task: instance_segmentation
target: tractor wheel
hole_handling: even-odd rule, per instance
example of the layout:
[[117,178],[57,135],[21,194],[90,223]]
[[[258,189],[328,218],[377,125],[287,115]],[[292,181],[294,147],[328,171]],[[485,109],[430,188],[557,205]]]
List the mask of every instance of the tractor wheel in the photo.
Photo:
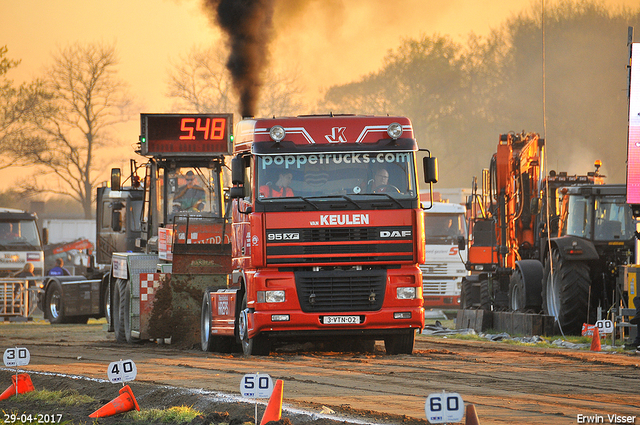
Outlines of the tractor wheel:
[[212,290],[208,289],[204,292],[201,313],[201,347],[203,351],[211,352],[228,353],[232,352],[232,337],[220,336],[212,336],[211,331],[212,315],[211,294]]
[[120,292],[120,302],[121,314],[123,318],[124,333],[125,339],[127,343],[131,343],[136,342],[132,336],[131,317],[131,288],[128,281],[124,281],[124,288]]
[[544,313],[555,317],[555,328],[565,334],[577,335],[581,334],[582,324],[589,321],[588,304],[589,290],[591,283],[588,264],[581,261],[565,261],[555,248],[545,263],[542,293]]

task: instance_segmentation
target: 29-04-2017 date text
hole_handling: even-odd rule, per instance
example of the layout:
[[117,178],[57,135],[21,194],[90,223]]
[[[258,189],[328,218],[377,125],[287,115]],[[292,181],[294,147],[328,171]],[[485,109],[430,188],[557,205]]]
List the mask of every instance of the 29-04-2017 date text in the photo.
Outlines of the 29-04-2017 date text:
[[42,424],[56,424],[61,422],[63,418],[63,414],[30,413],[8,413],[3,411],[2,414],[3,424],[25,423]]

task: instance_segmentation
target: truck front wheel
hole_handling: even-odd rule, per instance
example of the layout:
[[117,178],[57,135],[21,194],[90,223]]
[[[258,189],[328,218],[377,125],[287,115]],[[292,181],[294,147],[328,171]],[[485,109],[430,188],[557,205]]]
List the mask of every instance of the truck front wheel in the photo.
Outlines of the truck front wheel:
[[412,354],[414,345],[415,337],[415,330],[412,329],[407,332],[404,332],[393,335],[386,336],[384,339],[386,352],[388,355],[403,354]]
[[270,341],[262,335],[258,335],[252,338],[248,338],[248,315],[252,313],[246,307],[247,303],[246,294],[242,303],[242,308],[238,322],[240,340],[242,345],[243,353],[246,356],[256,355],[265,356],[270,354]]
[[59,282],[52,280],[50,283],[46,293],[45,308],[50,324],[61,324],[66,322],[63,314],[62,293],[62,288]]

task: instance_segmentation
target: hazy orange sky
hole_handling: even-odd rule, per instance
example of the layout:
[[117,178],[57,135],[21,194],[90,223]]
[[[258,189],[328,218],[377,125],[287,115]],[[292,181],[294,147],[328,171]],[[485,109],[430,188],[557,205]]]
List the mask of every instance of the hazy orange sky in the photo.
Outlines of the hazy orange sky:
[[[18,84],[41,76],[53,53],[75,42],[115,44],[120,59],[119,76],[129,84],[131,92],[140,105],[140,112],[171,112],[172,101],[166,97],[168,69],[193,47],[204,47],[221,40],[220,32],[203,13],[200,0],[0,0],[0,44],[8,47],[8,57],[23,62],[7,76]],[[386,52],[398,46],[403,38],[412,38],[436,33],[447,34],[459,41],[464,41],[470,32],[485,36],[492,28],[498,28],[507,18],[524,10],[539,9],[540,1],[519,0],[297,0],[305,5],[304,9],[294,14],[273,16],[277,35],[271,47],[271,64],[277,71],[292,65],[300,70],[303,85],[311,97],[316,97],[323,89],[333,85],[346,83],[379,69]],[[139,124],[135,121],[119,129],[118,137],[129,146],[137,141]],[[605,0],[607,6],[637,6],[637,0]],[[8,173],[0,174],[0,190],[10,181]]]

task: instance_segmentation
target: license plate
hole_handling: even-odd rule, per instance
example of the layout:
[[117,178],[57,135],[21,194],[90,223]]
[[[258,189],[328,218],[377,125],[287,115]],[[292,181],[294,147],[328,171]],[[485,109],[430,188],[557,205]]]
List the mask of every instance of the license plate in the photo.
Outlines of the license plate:
[[323,316],[323,324],[360,324],[360,316]]

